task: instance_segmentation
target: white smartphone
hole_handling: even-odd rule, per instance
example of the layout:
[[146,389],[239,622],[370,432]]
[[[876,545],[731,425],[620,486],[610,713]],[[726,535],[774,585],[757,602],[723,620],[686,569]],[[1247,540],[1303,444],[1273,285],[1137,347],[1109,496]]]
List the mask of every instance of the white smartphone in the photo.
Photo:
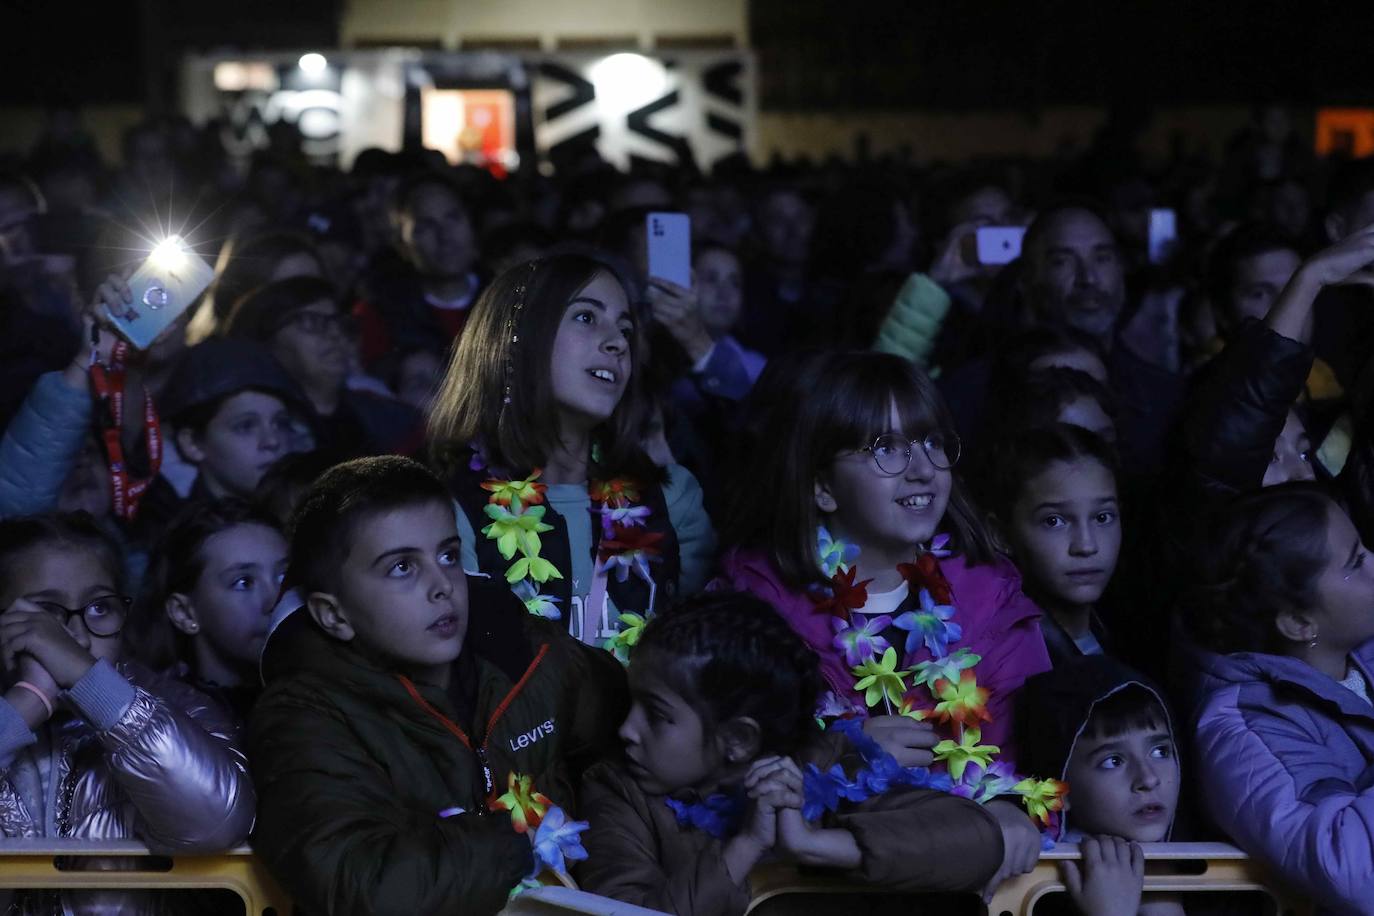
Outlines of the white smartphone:
[[134,347],[144,350],[193,303],[209,285],[214,276],[213,268],[177,236],[171,236],[156,247],[127,281],[134,299],[119,311],[106,308],[110,324]]
[[1022,241],[1027,228],[1020,226],[983,226],[976,230],[976,247],[978,262],[984,265],[1005,265],[1017,259],[1021,253]]
[[1177,222],[1175,210],[1167,208],[1150,209],[1148,231],[1148,258],[1151,264],[1161,264],[1169,258],[1174,248],[1177,238]]
[[691,288],[691,229],[690,218],[686,213],[668,212],[651,212],[646,217],[646,233],[649,277],[671,282],[685,288]]

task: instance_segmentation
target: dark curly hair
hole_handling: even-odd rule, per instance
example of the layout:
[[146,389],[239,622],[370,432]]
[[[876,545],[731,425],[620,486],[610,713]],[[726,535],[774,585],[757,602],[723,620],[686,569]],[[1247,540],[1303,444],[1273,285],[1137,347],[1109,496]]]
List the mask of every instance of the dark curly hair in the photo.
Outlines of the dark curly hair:
[[761,728],[761,748],[764,753],[788,754],[797,749],[816,728],[814,714],[823,686],[815,653],[800,639],[770,605],[745,593],[718,591],[704,593],[671,607],[649,622],[631,660],[633,665],[652,664],[701,717],[707,734],[731,718],[748,717],[756,721]]
[[1216,652],[1279,652],[1285,647],[1274,622],[1281,613],[1311,607],[1316,600],[1315,581],[1328,561],[1327,518],[1335,503],[1319,484],[1296,481],[1240,495],[1220,509],[1202,525],[1192,555],[1195,568],[1190,587],[1185,592],[1182,605],[1185,618],[1199,642]]

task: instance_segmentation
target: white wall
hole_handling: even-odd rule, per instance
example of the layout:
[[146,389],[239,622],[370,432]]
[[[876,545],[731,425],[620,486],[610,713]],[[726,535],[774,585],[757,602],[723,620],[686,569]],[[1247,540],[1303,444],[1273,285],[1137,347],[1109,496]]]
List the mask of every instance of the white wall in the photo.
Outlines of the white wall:
[[627,38],[640,48],[651,48],[664,37],[675,38],[711,36],[733,38],[737,47],[748,47],[746,0],[348,0],[341,21],[341,41],[346,46],[387,41],[438,41],[443,48],[454,48],[484,40],[536,40],[544,50],[554,50],[560,42]]

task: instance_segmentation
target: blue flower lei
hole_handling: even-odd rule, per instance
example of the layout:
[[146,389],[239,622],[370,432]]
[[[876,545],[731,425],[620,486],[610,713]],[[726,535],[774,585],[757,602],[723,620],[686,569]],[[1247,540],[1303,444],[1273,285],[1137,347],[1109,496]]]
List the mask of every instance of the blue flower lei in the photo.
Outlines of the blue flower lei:
[[741,786],[727,793],[715,793],[700,801],[692,802],[679,801],[670,797],[665,798],[665,803],[674,813],[680,826],[698,829],[717,839],[725,839],[738,831],[747,807],[747,795]]
[[803,779],[803,798],[802,817],[809,822],[815,822],[827,812],[837,812],[841,801],[858,803],[900,787],[931,789],[948,792],[952,790],[952,781],[947,773],[934,773],[924,767],[903,767],[875,741],[863,733],[862,720],[855,718],[835,720],[829,728],[844,735],[858,752],[864,764],[852,778],[847,777],[841,765],[836,763],[826,772],[814,764],[808,764]]

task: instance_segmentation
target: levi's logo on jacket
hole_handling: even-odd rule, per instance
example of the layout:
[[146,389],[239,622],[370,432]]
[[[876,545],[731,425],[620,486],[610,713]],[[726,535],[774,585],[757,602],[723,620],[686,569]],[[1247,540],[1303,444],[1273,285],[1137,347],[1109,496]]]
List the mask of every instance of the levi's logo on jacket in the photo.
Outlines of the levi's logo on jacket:
[[517,751],[532,746],[543,738],[555,732],[555,719],[551,718],[541,723],[536,725],[531,729],[507,740],[512,751]]

